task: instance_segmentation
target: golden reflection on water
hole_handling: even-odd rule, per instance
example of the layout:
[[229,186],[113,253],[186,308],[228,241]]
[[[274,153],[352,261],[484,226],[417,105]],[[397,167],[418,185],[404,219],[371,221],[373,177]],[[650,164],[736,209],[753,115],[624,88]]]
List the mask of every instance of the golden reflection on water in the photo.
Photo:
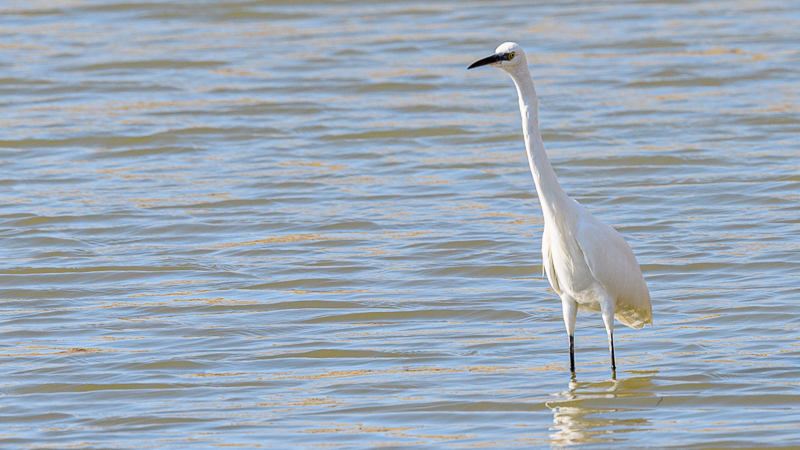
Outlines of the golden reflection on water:
[[[710,437],[754,448],[797,441],[798,296],[798,93],[797,48],[800,12],[792,3],[631,1],[620,5],[571,2],[517,2],[505,9],[490,2],[446,2],[424,7],[412,2],[374,2],[369,9],[340,2],[218,0],[188,8],[175,2],[17,0],[0,4],[3,58],[0,155],[0,265],[0,366],[0,447],[80,447],[185,448],[187,439],[222,446],[375,448],[409,446],[506,448],[523,445],[601,447],[664,438],[670,446],[702,447]],[[503,73],[466,73],[466,64],[497,46],[498,31],[526,47],[540,93],[542,129],[548,152],[566,190],[630,239],[652,291],[658,325],[619,340],[625,379],[606,380],[606,337],[596,324],[585,324],[587,370],[569,383],[560,308],[542,273],[539,253],[542,219],[522,146],[515,92]]]

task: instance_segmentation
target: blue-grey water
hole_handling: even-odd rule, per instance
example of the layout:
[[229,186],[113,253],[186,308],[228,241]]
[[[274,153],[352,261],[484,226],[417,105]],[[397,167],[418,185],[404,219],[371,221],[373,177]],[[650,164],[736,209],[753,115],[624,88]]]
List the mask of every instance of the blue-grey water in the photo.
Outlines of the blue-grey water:
[[[661,1],[585,2],[466,1],[460,2],[9,0],[0,5],[0,447],[5,448],[414,448],[791,448],[800,442],[800,4],[792,1]],[[641,265],[652,296],[655,326],[637,331],[616,325],[617,377],[612,379],[600,315],[579,312],[576,336],[577,377],[571,378],[560,303],[541,274],[541,213],[525,157],[515,90],[508,76],[494,68],[465,69],[508,39],[525,47],[539,95],[544,141],[562,185],[569,194],[626,237]]]

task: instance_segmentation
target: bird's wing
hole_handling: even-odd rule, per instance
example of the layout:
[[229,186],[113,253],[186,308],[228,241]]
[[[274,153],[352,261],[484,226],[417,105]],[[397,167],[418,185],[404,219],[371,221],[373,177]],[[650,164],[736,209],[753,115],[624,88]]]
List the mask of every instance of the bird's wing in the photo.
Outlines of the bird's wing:
[[558,295],[560,296],[562,292],[558,282],[556,271],[555,272],[551,244],[552,241],[549,230],[547,225],[545,225],[542,237],[542,248],[543,266],[551,286]]
[[576,237],[590,271],[596,280],[600,283],[615,302],[616,317],[622,324],[639,329],[647,323],[652,324],[652,310],[650,296],[638,263],[630,247],[621,235],[611,227],[601,222],[580,206],[582,210],[576,228]]

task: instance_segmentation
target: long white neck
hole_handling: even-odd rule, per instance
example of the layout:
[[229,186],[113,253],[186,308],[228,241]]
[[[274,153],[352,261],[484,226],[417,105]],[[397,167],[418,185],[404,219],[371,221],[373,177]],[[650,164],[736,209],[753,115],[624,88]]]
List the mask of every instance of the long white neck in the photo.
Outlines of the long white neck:
[[534,85],[527,64],[523,61],[515,67],[513,71],[508,71],[516,86],[519,98],[519,103],[522,120],[522,125],[529,164],[545,219],[564,213],[566,209],[569,209],[570,201],[558,182],[556,175],[550,163],[545,150],[539,128],[538,117],[538,101]]

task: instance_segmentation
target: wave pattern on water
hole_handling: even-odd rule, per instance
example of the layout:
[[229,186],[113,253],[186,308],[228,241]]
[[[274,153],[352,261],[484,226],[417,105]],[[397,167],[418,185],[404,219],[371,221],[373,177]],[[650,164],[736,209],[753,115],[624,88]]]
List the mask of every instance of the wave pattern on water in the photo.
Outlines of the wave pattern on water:
[[[253,1],[160,2],[35,0],[2,4],[0,75],[0,319],[0,446],[170,448],[227,446],[372,448],[377,446],[482,447],[647,447],[790,447],[798,441],[799,286],[798,196],[800,9],[793,3],[631,1],[615,5],[569,1],[535,5],[528,2],[353,2]],[[626,236],[641,264],[653,298],[655,328],[615,330],[619,375],[611,381],[600,317],[578,316],[576,379],[570,379],[560,304],[543,277],[539,252],[542,218],[524,154],[513,84],[499,71],[466,71],[466,66],[510,38],[526,47],[538,90],[544,140],[562,184],[569,194]]]

